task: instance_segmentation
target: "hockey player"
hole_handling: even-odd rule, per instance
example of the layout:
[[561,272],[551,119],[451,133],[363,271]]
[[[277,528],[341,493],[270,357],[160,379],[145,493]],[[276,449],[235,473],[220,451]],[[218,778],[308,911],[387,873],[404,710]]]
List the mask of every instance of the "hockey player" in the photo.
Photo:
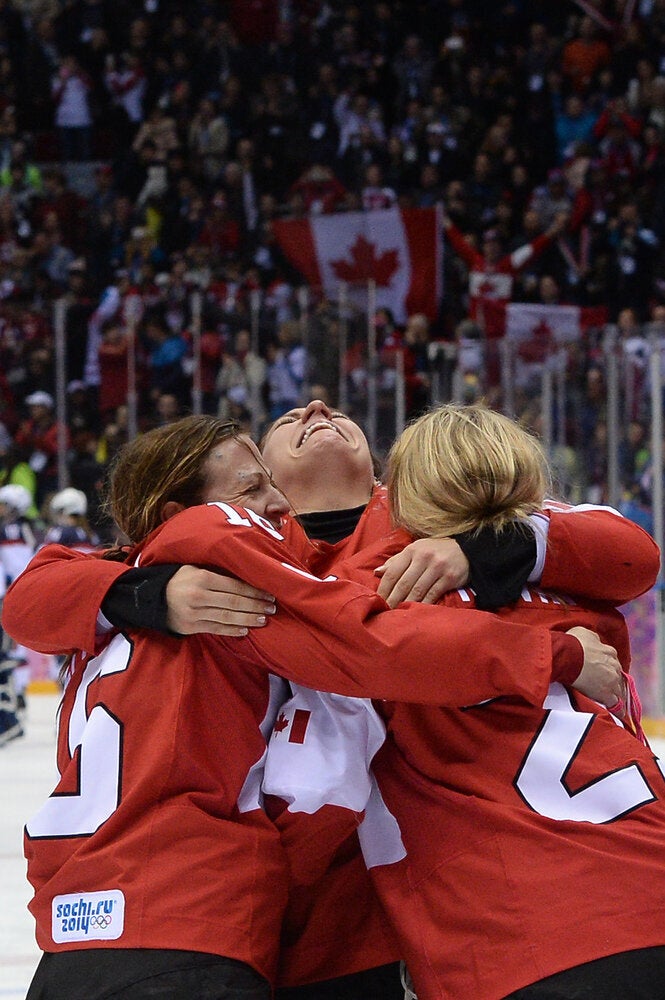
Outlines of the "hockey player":
[[11,484],[0,488],[0,560],[7,582],[11,583],[24,569],[34,554],[36,544],[34,534],[26,513],[34,501],[28,490],[23,486]]
[[53,495],[49,503],[49,511],[53,522],[44,536],[43,544],[57,543],[82,552],[90,552],[99,547],[99,539],[91,529],[87,521],[87,498],[83,491],[71,487],[67,487]]
[[[168,554],[181,563],[186,557],[248,578],[253,584],[269,576],[281,603],[270,628],[252,632],[241,643],[198,636],[186,639],[147,633],[117,634],[100,654],[74,656],[60,718],[58,788],[26,828],[26,847],[40,944],[47,950],[28,997],[96,1000],[113,987],[117,997],[147,998],[157,977],[169,996],[269,998],[288,880],[276,831],[260,808],[260,769],[266,738],[284,694],[272,668],[300,683],[336,688],[342,693],[459,704],[506,689],[538,703],[552,675],[572,681],[583,655],[575,638],[528,629],[493,625],[484,642],[485,615],[455,615],[452,629],[442,609],[420,606],[388,612],[380,598],[354,584],[313,578],[286,546],[278,524],[287,506],[251,442],[211,417],[190,418],[152,431],[130,444],[115,469],[111,505],[122,532],[138,543],[127,557],[129,564],[156,565]],[[588,632],[583,638],[584,661],[579,681],[610,702],[618,690],[610,651]],[[25,638],[34,636],[36,614],[26,606],[24,580],[40,575],[31,569],[8,593],[4,619]],[[458,671],[456,664],[479,656],[477,671]],[[91,630],[73,621],[71,631],[88,643]],[[502,639],[512,648],[509,656],[495,657],[496,642]],[[221,496],[251,505],[244,508],[216,501]],[[516,675],[511,666],[516,652],[521,662]],[[430,657],[441,666],[432,674]]]
[[[300,811],[309,816],[325,801],[352,819],[367,810],[359,831],[365,856],[408,963],[419,1000],[499,1000],[503,998],[566,1000],[583,995],[619,1000],[629,995],[651,1000],[661,997],[665,960],[665,933],[657,917],[665,898],[665,796],[662,767],[644,742],[631,689],[611,711],[555,682],[542,708],[525,705],[520,699],[500,698],[454,710],[382,703],[355,702],[300,689],[283,709],[270,744],[264,786],[290,804],[279,825],[298,832],[291,855],[296,877],[312,877],[307,868],[324,849],[320,837],[341,827],[315,812],[316,852],[307,851],[306,825],[289,823]],[[391,452],[388,483],[396,520],[413,535],[446,535],[493,525],[498,533],[508,520],[527,517],[542,506],[547,484],[545,461],[537,443],[512,421],[483,407],[444,407],[408,427]],[[519,599],[497,615],[497,620],[537,621],[555,630],[579,624],[596,630],[616,648],[626,671],[631,660],[624,618],[610,606],[525,587]],[[385,542],[336,567],[339,574],[364,572],[368,581],[387,551]],[[474,592],[466,588],[444,598],[447,607],[474,608]],[[374,755],[374,780],[360,766]],[[289,737],[296,725],[297,743]]]
[[[19,708],[14,679],[14,670],[17,664],[17,659],[10,654],[10,639],[0,630],[1,641],[0,646],[0,747],[14,739],[23,735],[23,730],[19,715]],[[4,577],[0,576],[0,602],[4,596],[6,585]]]
[[[2,579],[0,586],[0,606],[7,586],[21,573],[34,554],[36,545],[31,523],[26,515],[33,504],[33,497],[26,487],[16,484],[8,484],[0,488],[0,572]],[[29,667],[27,663],[27,651],[14,643],[9,636],[0,630],[0,741],[0,745],[23,735],[21,717],[26,707],[26,690],[29,678]]]

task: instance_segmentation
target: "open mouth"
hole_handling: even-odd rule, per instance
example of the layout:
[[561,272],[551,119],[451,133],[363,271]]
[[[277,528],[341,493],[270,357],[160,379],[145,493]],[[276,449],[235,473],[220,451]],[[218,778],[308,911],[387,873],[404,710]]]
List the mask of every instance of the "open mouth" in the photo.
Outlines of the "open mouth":
[[323,419],[307,426],[297,445],[298,448],[303,446],[310,437],[318,430],[332,430],[345,439],[339,427],[331,421]]

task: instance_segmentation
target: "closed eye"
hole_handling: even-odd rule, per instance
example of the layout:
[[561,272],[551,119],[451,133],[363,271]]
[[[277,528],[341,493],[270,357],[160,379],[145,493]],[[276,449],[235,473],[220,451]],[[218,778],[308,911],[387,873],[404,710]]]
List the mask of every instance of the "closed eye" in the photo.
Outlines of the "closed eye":
[[273,431],[279,427],[296,421],[300,418],[293,415],[289,415],[278,419],[272,426]]

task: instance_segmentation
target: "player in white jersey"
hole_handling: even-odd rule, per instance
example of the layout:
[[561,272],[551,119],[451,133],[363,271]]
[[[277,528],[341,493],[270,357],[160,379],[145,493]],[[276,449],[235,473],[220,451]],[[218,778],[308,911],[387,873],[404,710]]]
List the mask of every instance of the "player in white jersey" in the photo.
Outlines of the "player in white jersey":
[[99,538],[87,523],[87,497],[83,491],[71,487],[67,487],[52,496],[49,502],[49,512],[51,523],[44,536],[43,544],[60,544],[84,552],[90,552],[99,547]]
[[33,531],[25,515],[33,501],[29,492],[25,487],[18,485],[8,485],[0,488],[0,561],[7,582],[11,583],[24,569],[34,554],[36,544]]
[[[2,579],[0,586],[0,605],[7,586],[22,572],[34,554],[36,545],[32,528],[26,514],[33,503],[33,497],[25,487],[17,484],[9,484],[0,488],[0,572]],[[29,668],[26,663],[27,651],[16,645],[5,633],[1,633],[0,645],[2,654],[0,665],[0,745],[24,734],[20,718],[25,706],[25,693],[29,676]]]

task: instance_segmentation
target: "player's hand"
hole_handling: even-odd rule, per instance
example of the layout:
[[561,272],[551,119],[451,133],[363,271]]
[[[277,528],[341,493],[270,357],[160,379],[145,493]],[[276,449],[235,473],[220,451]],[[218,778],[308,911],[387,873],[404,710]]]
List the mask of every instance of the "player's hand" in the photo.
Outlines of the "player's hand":
[[166,598],[168,609],[167,623],[171,630],[185,635],[204,633],[233,637],[247,635],[247,629],[266,625],[275,610],[275,597],[234,578],[192,566],[183,566],[171,578],[166,589]]
[[625,698],[624,681],[616,650],[611,646],[604,644],[596,633],[583,627],[576,627],[567,631],[581,642],[584,652],[584,664],[580,674],[572,686],[587,696],[609,708],[614,707],[619,700]]
[[469,563],[457,542],[450,538],[429,538],[415,540],[375,570],[375,574],[382,577],[377,593],[393,608],[403,601],[414,601],[430,604],[436,603],[447,591],[466,585],[469,578]]

